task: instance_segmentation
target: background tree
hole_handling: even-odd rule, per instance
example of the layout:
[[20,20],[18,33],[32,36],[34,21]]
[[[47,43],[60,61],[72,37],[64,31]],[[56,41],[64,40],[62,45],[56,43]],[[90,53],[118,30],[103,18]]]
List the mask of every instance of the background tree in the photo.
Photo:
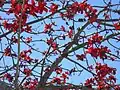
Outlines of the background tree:
[[[31,0],[9,0],[11,1],[0,0],[0,53],[0,77],[1,81],[6,82],[11,89],[20,90],[57,90],[82,89],[86,90],[91,88],[95,88],[99,90],[109,90],[111,87],[115,90],[120,90],[119,82],[119,78],[120,68],[119,70],[120,50],[119,44],[120,36],[120,1],[118,0],[115,1],[111,0],[99,0],[98,5],[96,0],[85,0],[81,1],[77,0]],[[80,84],[73,83],[69,80],[74,77],[78,77],[74,80]],[[96,2],[95,4],[92,2]]]

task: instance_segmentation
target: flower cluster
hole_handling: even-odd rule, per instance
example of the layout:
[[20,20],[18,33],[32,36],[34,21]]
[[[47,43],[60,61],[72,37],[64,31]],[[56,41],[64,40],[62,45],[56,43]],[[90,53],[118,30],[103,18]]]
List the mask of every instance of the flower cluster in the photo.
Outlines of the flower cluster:
[[67,11],[65,13],[61,13],[62,18],[63,17],[66,17],[70,19],[72,19],[73,18],[75,14],[79,13],[83,14],[84,13],[87,18],[88,16],[88,19],[90,22],[91,23],[95,22],[97,18],[97,10],[92,7],[91,5],[86,3],[86,0],[81,3],[75,2],[71,5],[67,7]]
[[29,78],[25,83],[24,81],[24,85],[23,85],[25,89],[31,90],[35,90],[37,85],[38,85],[38,80],[37,79],[33,79]]
[[[53,78],[51,82],[48,83],[52,84],[65,84],[66,83],[66,79],[68,79],[69,72],[63,72],[62,68],[60,67],[58,67],[54,69],[55,73],[57,74],[56,77]],[[49,72],[49,68],[45,68],[47,69],[45,71]]]
[[51,39],[47,40],[47,44],[51,46],[53,49],[54,50],[56,50],[58,45],[56,44],[58,43],[54,42],[53,38],[49,38]]
[[102,47],[96,48],[92,47],[88,47],[87,51],[85,52],[92,55],[91,56],[95,57],[96,58],[100,57],[100,59],[107,59],[107,55],[105,55],[111,51],[107,48],[109,47],[100,46]]
[[31,49],[27,50],[25,50],[20,53],[20,59],[24,60],[30,63],[33,59],[27,54],[30,53],[31,53]]
[[71,28],[68,32],[68,37],[71,38],[72,38],[73,34],[73,30]]
[[4,55],[7,56],[11,56],[11,49],[10,48],[6,48],[5,50],[4,48]]
[[66,79],[68,79],[68,72],[65,72],[61,74],[60,77],[54,77],[52,81],[51,82],[52,84],[56,84],[54,83],[59,84],[65,84],[66,83]]
[[15,22],[11,23],[7,22],[9,21],[5,21],[4,20],[3,25],[6,30],[12,30],[13,32],[17,32],[19,27],[20,22],[21,20],[21,24],[22,28],[21,26],[21,32],[26,31],[24,32],[30,33],[32,31],[31,26],[27,25],[26,26],[27,16],[25,15],[24,14],[20,20],[20,18],[13,21]]
[[23,1],[11,0],[11,7],[9,11],[7,12],[10,13],[16,13],[14,14],[19,15],[21,12],[21,8],[23,8],[22,13],[30,14],[31,15],[36,16],[37,12],[38,13],[42,14],[45,10],[46,13],[48,10],[46,7],[46,3],[44,2],[39,1],[37,6],[35,3],[36,3],[35,0],[31,0],[30,4],[28,0],[24,0],[24,5],[22,5]]
[[[120,89],[120,86],[119,88],[116,84],[115,86],[116,80],[115,76],[116,72],[116,69],[111,67],[110,67],[106,64],[97,63],[95,67],[95,69],[96,75],[92,78],[86,80],[85,85],[85,86],[89,86],[87,87],[92,88],[92,86],[97,86],[97,90],[106,89],[107,90],[111,88],[109,87],[116,87],[116,89],[114,90],[119,90]],[[117,89],[118,87],[119,89]]]
[[44,33],[46,33],[52,30],[52,24],[45,24],[45,28],[44,26],[45,30],[44,28]]
[[50,7],[50,10],[49,11],[53,13],[55,13],[57,11],[58,7],[59,6],[53,3],[52,4]]
[[12,74],[7,73],[5,75],[4,73],[4,78],[5,78],[10,82],[12,82],[13,78],[11,75]]
[[[12,21],[14,22],[12,23],[7,22],[9,21],[4,21],[3,24],[4,28],[8,30],[13,30],[11,31],[15,32],[19,29],[17,28],[20,28],[20,22],[21,24],[21,32],[26,31],[24,32],[28,32],[28,33],[32,31],[31,28],[32,27],[26,24],[28,16],[28,15],[37,16],[37,14],[41,14],[45,11],[46,12],[48,12],[48,10],[46,6],[46,4],[43,0],[42,2],[40,1],[36,2],[35,0],[31,0],[31,2],[27,1],[29,0],[24,0],[24,3],[23,1],[15,0],[11,0],[11,8],[6,12],[9,14],[13,13],[15,15],[16,19]],[[59,5],[53,4],[50,6],[50,8],[49,12],[52,12],[53,13],[57,10],[58,6]]]
[[113,24],[115,25],[114,26],[116,30],[120,30],[120,23],[118,22]]
[[31,72],[32,71],[28,68],[24,68],[24,70],[23,71],[26,76],[30,76]]
[[25,37],[25,42],[28,43],[30,43],[32,41],[32,37],[27,37],[26,39]]
[[93,46],[93,44],[101,44],[102,39],[103,41],[103,36],[100,36],[97,32],[96,34],[89,38],[88,41],[88,46]]
[[78,61],[79,60],[83,61],[85,57],[85,55],[83,54],[79,55],[81,54],[77,54],[76,56]]
[[107,53],[112,52],[107,48],[109,47],[100,45],[103,39],[103,36],[100,36],[97,32],[96,34],[89,38],[88,39],[88,43],[87,41],[88,48],[87,49],[86,54],[90,54],[92,56],[96,58],[100,57],[100,59],[107,59],[108,58]]
[[14,35],[11,39],[12,42],[14,43],[18,43],[18,40]]

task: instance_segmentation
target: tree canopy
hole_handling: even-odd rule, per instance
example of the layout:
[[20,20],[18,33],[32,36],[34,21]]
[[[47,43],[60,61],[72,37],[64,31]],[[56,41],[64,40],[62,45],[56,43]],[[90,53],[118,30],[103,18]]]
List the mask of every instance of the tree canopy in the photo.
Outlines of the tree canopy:
[[88,90],[93,89],[100,90],[110,90],[108,89],[120,90],[120,75],[119,77],[120,71],[119,67],[120,61],[120,15],[120,0],[98,0],[100,1],[92,0],[0,0],[0,79],[1,83],[5,83],[9,89],[16,90],[79,90],[77,89]]

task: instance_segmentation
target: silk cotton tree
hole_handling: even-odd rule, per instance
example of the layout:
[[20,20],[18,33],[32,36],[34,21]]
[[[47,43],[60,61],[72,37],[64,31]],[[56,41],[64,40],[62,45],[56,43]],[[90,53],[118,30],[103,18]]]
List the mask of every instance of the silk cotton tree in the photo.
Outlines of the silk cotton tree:
[[118,90],[120,89],[119,83],[120,83],[119,75],[120,71],[119,66],[120,62],[120,49],[119,45],[120,37],[120,1],[118,0],[115,1],[111,0],[98,0],[100,1],[92,0],[31,0],[0,0],[0,80],[4,82],[8,83],[9,89],[16,90],[72,90],[72,89],[76,90],[80,89],[85,90],[97,89],[98,90],[107,90],[111,89]]

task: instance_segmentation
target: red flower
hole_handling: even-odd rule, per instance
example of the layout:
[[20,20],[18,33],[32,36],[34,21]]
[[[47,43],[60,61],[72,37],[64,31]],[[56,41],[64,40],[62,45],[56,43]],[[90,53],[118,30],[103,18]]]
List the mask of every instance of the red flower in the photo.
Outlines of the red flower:
[[53,79],[52,82],[53,83],[61,84],[61,79],[57,77]]
[[89,38],[88,41],[88,46],[93,46],[93,44],[97,44],[95,43],[100,44],[103,39],[103,36],[100,36],[97,32],[96,34]]
[[118,22],[119,23],[115,23],[114,26],[116,30],[120,30],[120,23]]
[[120,90],[120,85],[115,85],[114,89],[116,90]]
[[10,30],[12,28],[12,24],[10,24],[6,21],[4,21],[3,24],[4,28]]
[[51,39],[47,40],[47,43],[49,46],[50,44],[54,51],[55,50],[56,50],[58,45],[57,44],[57,43],[53,41],[53,38],[49,38]]
[[27,25],[25,29],[26,32],[28,33],[32,32],[31,26],[32,28],[32,26]]
[[62,25],[60,29],[65,32],[65,27],[63,26]]
[[86,52],[87,53],[92,54],[90,55],[96,58],[98,57],[98,49],[97,48],[89,47]]
[[101,46],[100,48],[89,47],[86,52],[87,53],[92,54],[90,55],[96,58],[99,57],[102,59],[107,59],[107,57],[106,53],[109,53],[111,51],[107,48],[109,47],[105,47]]
[[52,45],[53,41],[53,38],[49,38],[51,39],[47,40],[47,44],[50,45]]
[[[95,69],[96,75],[92,78],[86,80],[85,85],[89,87],[90,88],[92,88],[93,84],[95,86],[97,86],[97,90],[105,89],[108,90],[110,89],[110,86],[115,86],[115,84],[114,84],[116,81],[116,79],[113,73],[114,71],[115,73],[115,69],[111,67],[110,68],[107,64],[103,64],[103,65],[100,63],[96,63],[96,65]],[[107,80],[107,84],[106,82]]]
[[110,81],[114,81],[115,84],[116,82],[116,78],[112,75],[110,75],[109,78]]
[[46,33],[52,29],[52,24],[45,24],[44,34],[45,33]]
[[90,78],[89,80],[88,78],[85,82],[85,86],[89,87],[87,88],[92,88],[92,84],[94,81],[94,79]]
[[35,80],[31,81],[31,84],[36,85],[38,84],[38,80],[37,79],[33,79]]
[[25,50],[20,53],[20,58],[30,63],[33,59],[29,56],[28,57],[27,53],[31,53],[31,49],[27,50]]
[[52,4],[50,7],[50,12],[55,13],[57,11],[58,7],[59,6],[53,3]]
[[50,71],[50,67],[48,67],[43,71],[48,72]]
[[48,9],[44,6],[46,6],[46,3],[44,2],[39,1],[38,4],[38,5],[37,9],[38,7],[38,11],[41,15],[43,12],[43,11],[48,12]]
[[97,19],[97,10],[95,9],[91,6],[89,5],[91,4],[87,4],[86,1],[86,0],[81,3],[75,2],[66,9],[68,10],[64,13],[61,13],[61,17],[68,17],[66,18],[71,19],[76,15],[74,14],[81,13],[81,14],[85,13],[85,16],[89,18],[88,19],[90,22],[91,23],[95,22]]
[[26,55],[24,58],[24,60],[30,63],[33,59],[29,56]]
[[9,73],[7,73],[3,76],[7,79],[8,79],[9,82],[12,82],[13,78]]
[[12,42],[17,43],[18,41],[18,40],[14,35],[11,39]]
[[16,0],[11,0],[11,4],[14,5],[16,4]]
[[73,30],[69,30],[71,31],[68,31],[68,37],[71,38],[72,38],[73,34]]
[[55,69],[55,71],[57,74],[61,74],[62,72],[62,68],[58,67]]
[[109,20],[110,18],[110,14],[109,16],[106,12],[104,15],[104,16],[106,20]]
[[37,79],[31,80],[31,79],[27,81],[24,83],[25,90],[26,89],[32,90],[36,90],[36,87],[38,83],[38,80]]
[[32,71],[28,68],[24,68],[24,71],[23,71],[26,76],[30,76],[31,72]]
[[10,56],[11,54],[11,49],[10,48],[6,48],[5,50],[4,48],[4,55],[6,56]]
[[64,79],[68,78],[66,73],[62,73],[62,76],[60,76]]
[[21,4],[17,4],[15,10],[14,11],[17,16],[19,13],[21,13],[22,4],[21,6]]
[[56,42],[53,42],[52,45],[53,50],[56,50],[58,45],[57,44]]
[[77,60],[79,60],[83,61],[85,57],[85,55],[84,54],[78,55],[77,53],[76,58],[77,56]]
[[27,37],[25,40],[26,43],[30,43],[32,41],[32,37]]
[[97,20],[97,16],[95,15],[89,18],[90,23],[92,23],[96,21]]
[[31,0],[31,3],[34,7],[35,5],[35,0]]
[[107,57],[106,53],[109,53],[111,51],[107,48],[109,47],[104,47],[102,45],[98,53],[98,54],[101,59],[105,59],[104,58],[106,59]]

